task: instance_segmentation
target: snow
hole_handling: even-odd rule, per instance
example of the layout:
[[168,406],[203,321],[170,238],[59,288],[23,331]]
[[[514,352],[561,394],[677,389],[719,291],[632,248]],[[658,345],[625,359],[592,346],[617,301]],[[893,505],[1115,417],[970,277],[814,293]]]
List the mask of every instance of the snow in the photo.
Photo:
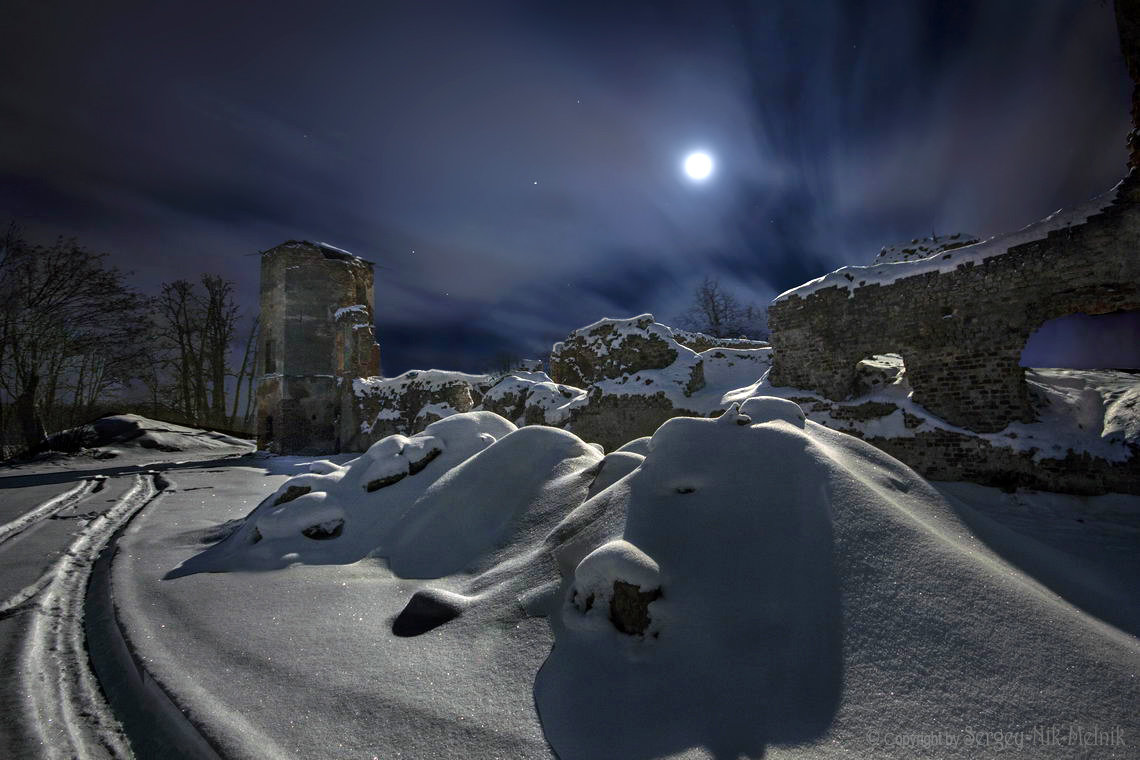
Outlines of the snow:
[[793,297],[804,298],[822,289],[834,287],[848,290],[851,298],[859,288],[868,285],[887,285],[906,278],[931,272],[949,272],[967,264],[979,264],[990,258],[1004,254],[1014,247],[1045,238],[1050,233],[1082,224],[1089,218],[1111,205],[1123,183],[1120,182],[1108,191],[1068,210],[1060,209],[1046,217],[1017,231],[995,236],[976,244],[938,253],[927,258],[874,264],[869,266],[846,266],[784,292],[774,298],[773,303]]
[[[715,347],[700,353],[682,354],[670,367],[654,370],[643,370],[617,378],[600,381],[591,386],[606,395],[627,396],[652,396],[662,393],[676,409],[683,409],[702,416],[721,410],[727,405],[725,395],[741,387],[752,383],[765,374],[771,364],[771,348],[731,349]],[[702,363],[704,386],[694,392],[686,394],[686,386],[690,381],[693,367],[698,361]],[[588,404],[588,397],[584,395],[572,403],[571,407]]]
[[971,235],[960,233],[956,233],[949,235],[933,235],[928,238],[914,238],[907,242],[884,246],[876,256],[875,263],[880,264],[929,258],[946,251],[971,245],[979,242],[977,238]]
[[716,343],[718,347],[731,348],[761,348],[769,345],[768,341],[745,338],[726,338],[713,336],[703,333],[670,327],[672,335],[678,342],[686,342],[709,341]]
[[518,429],[457,466],[428,488],[393,531],[380,553],[388,557],[390,569],[404,578],[436,578],[464,571],[482,570],[490,551],[506,543],[518,545],[533,524],[548,525],[581,503],[594,476],[585,473],[602,458],[598,452],[570,433],[551,427],[533,426]]
[[369,312],[369,307],[363,303],[339,308],[334,312],[333,319],[338,320],[344,316],[350,314],[360,314],[367,315]]
[[628,442],[617,449],[616,452],[626,452],[635,453],[644,456],[648,455],[651,438],[650,436],[644,436]]
[[429,417],[444,418],[458,413],[456,409],[449,404],[445,403],[429,403],[422,407],[416,415],[416,420]]
[[[113,520],[96,521],[74,557],[87,558],[134,513],[107,559],[103,608],[123,637],[133,681],[116,687],[169,698],[159,714],[186,716],[178,732],[225,757],[646,758],[912,758],[919,738],[939,731],[938,757],[993,756],[994,732],[1031,732],[1038,726],[1140,730],[1135,709],[1140,662],[1139,501],[1135,496],[1078,497],[926,482],[899,461],[857,439],[814,423],[791,400],[741,393],[717,419],[678,418],[607,456],[563,429],[516,426],[489,411],[454,414],[411,436],[389,436],[359,455],[318,458],[258,456],[169,466],[153,502],[149,476],[118,478]],[[83,661],[72,649],[86,566],[52,576],[63,617],[44,614],[19,665],[30,677]],[[1104,412],[1135,397],[1112,373],[1092,382],[1054,372],[1053,387],[1090,421],[1097,415],[1084,389],[1098,387]],[[90,695],[42,690],[34,705],[64,733],[103,711],[83,706]],[[651,593],[644,632],[623,633],[612,619],[618,581]],[[1071,758],[1072,745],[1040,742],[1026,749],[1033,758]],[[38,493],[45,504],[75,490],[72,485]],[[966,744],[966,737],[990,736],[988,749]],[[1131,749],[1106,747],[1102,755],[1127,757]],[[97,668],[106,655],[98,646],[89,654]],[[879,393],[898,394],[905,377]]]
[[[419,499],[430,492],[433,483],[468,458],[517,429],[513,424],[487,411],[451,415],[427,426],[422,433],[409,437],[395,435],[379,440],[360,456],[334,468],[323,460],[308,472],[294,476],[263,501],[233,534],[172,572],[174,577],[193,572],[282,567],[298,563],[354,562],[389,545],[389,533],[416,511]],[[338,536],[324,540],[314,540],[304,532],[315,528],[318,535],[340,521]],[[460,498],[452,491],[450,499]],[[290,491],[301,494],[290,498]]]
[[[599,356],[604,356],[611,350],[621,346],[625,336],[634,335],[641,337],[654,335],[667,341],[674,340],[671,328],[656,322],[653,314],[645,313],[629,318],[603,318],[573,331],[570,335],[571,339],[577,337],[586,341]],[[564,350],[565,342],[557,342],[552,349],[552,354]],[[600,341],[595,333],[601,333],[606,327],[605,334]]]
[[237,438],[221,433],[152,420],[135,414],[123,414],[103,417],[79,428],[66,430],[55,435],[51,439],[82,440],[86,456],[109,459],[119,457],[127,453],[139,453],[144,450],[168,452],[219,453],[252,446],[252,441]]
[[[542,410],[544,424],[559,426],[565,424],[569,420],[571,408],[584,402],[586,394],[583,390],[553,382],[547,374],[540,370],[529,371],[516,370],[496,382],[484,396],[484,404],[488,401],[501,401],[509,396],[516,396],[525,400],[525,408],[535,407]],[[516,423],[521,425],[524,421],[520,418]]]
[[353,389],[357,397],[380,394],[399,394],[411,387],[413,383],[424,390],[437,390],[453,383],[465,383],[475,386],[486,384],[492,378],[488,375],[472,374],[455,371],[432,369],[428,370],[410,370],[392,378],[371,377],[367,378],[353,378]]
[[[910,438],[924,432],[943,430],[982,439],[993,445],[1031,454],[1034,460],[1063,459],[1070,453],[1087,454],[1112,462],[1123,462],[1133,456],[1133,447],[1140,446],[1140,418],[1137,405],[1140,398],[1140,377],[1133,373],[1110,370],[1080,370],[1036,368],[1025,370],[1031,396],[1035,399],[1038,419],[1029,423],[1014,422],[999,432],[981,434],[953,425],[931,413],[911,398],[911,390],[904,370],[893,381],[847,402],[830,401],[809,390],[770,385],[766,374],[760,380],[725,393],[723,403],[742,402],[755,395],[814,400],[820,408],[807,411],[807,418],[841,430],[858,431],[864,437]],[[831,410],[870,402],[895,404],[899,409],[884,417],[861,420],[834,418]],[[903,370],[902,359],[896,355],[881,355],[865,361],[868,365]],[[905,415],[910,415],[919,422],[913,427],[906,426]]]
[[585,557],[575,569],[572,596],[580,599],[587,594],[611,595],[614,581],[618,580],[638,586],[643,590],[657,589],[660,585],[660,569],[655,561],[635,546],[624,540],[615,540],[602,545]]
[[[1138,593],[1126,579],[1137,570],[1134,548],[1140,514],[1135,497],[1071,497],[967,487],[934,489],[902,464],[861,441],[806,420],[795,402],[749,396],[716,419],[672,418],[652,436],[604,457],[568,432],[537,426],[517,429],[486,411],[454,415],[413,436],[390,436],[356,459],[272,458],[269,473],[247,466],[219,476],[187,471],[124,539],[115,567],[116,597],[128,638],[149,670],[226,756],[293,755],[413,756],[590,758],[914,756],[909,746],[871,742],[872,733],[943,729],[961,740],[966,730],[1018,730],[1068,720],[1136,730],[1134,669],[1140,664]],[[649,623],[643,634],[623,634],[609,619],[616,580],[661,594],[646,605]],[[371,493],[365,479],[397,475],[436,447],[442,451],[420,471]],[[313,519],[344,519],[341,535],[318,541],[298,534]],[[278,519],[276,510],[306,514],[248,543],[251,526]],[[259,481],[270,495],[243,520],[241,501]],[[237,519],[226,539],[204,548],[218,524]],[[1068,757],[1071,747],[1039,746],[1034,757]],[[299,485],[313,489],[275,508],[273,501]],[[978,748],[958,744],[943,755],[975,758]],[[1089,516],[1092,533],[1074,533],[1073,514]],[[192,490],[208,477],[215,491]]]

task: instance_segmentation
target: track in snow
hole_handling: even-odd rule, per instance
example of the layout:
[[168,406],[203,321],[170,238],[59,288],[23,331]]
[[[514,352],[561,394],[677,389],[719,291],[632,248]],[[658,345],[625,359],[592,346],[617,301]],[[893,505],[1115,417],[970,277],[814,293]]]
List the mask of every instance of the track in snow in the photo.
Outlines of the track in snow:
[[[162,476],[152,472],[134,476],[135,483],[111,509],[85,526],[64,554],[34,586],[39,586],[31,595],[42,589],[20,662],[20,688],[26,696],[26,718],[34,734],[39,738],[44,758],[131,758],[130,745],[106,701],[90,664],[84,633],[84,609],[87,587],[95,561],[120,527],[157,496],[167,485]],[[11,600],[0,605],[0,613]],[[41,513],[46,504],[33,512]]]
[[69,490],[47,501],[17,518],[5,524],[0,526],[0,545],[36,524],[76,504],[102,489],[107,476],[96,476],[84,480]]

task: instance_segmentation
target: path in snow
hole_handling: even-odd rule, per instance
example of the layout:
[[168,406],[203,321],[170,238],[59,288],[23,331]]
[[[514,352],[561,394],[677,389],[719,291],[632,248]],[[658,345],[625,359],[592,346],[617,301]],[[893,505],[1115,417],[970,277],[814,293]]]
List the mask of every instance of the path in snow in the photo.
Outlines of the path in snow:
[[94,520],[82,531],[50,573],[50,579],[40,597],[32,618],[22,657],[19,680],[21,692],[26,695],[25,718],[34,736],[38,738],[46,757],[55,758],[131,757],[129,743],[106,702],[90,665],[83,624],[86,589],[96,558],[120,526],[155,497],[163,485],[157,474],[134,475],[131,488],[106,514]]
[[[147,702],[148,731],[175,740],[170,746],[185,747],[190,754],[176,753],[171,756],[210,756],[210,750],[181,725],[186,721],[162,701],[165,697],[132,661],[116,626],[109,585],[109,568],[118,535],[136,514],[161,494],[168,481],[158,471],[204,466],[225,456],[224,451],[178,452],[181,462],[153,462],[155,452],[128,452],[113,463],[94,463],[77,456],[6,469],[0,479],[0,637],[0,710],[6,717],[0,724],[0,757],[88,758],[131,757],[131,748],[103,690],[128,691],[126,704]],[[116,713],[124,707],[123,694],[111,694]]]

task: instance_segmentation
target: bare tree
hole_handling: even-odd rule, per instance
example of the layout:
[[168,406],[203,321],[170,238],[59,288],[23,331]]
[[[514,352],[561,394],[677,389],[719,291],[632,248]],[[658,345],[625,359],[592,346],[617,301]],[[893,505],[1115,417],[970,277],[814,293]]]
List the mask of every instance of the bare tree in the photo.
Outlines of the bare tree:
[[154,302],[160,348],[170,355],[163,361],[171,379],[168,389],[169,402],[185,421],[192,424],[209,423],[223,425],[229,422],[226,412],[226,379],[232,375],[229,363],[229,353],[234,338],[239,311],[233,300],[233,283],[215,275],[204,275],[201,279],[201,290],[189,281],[181,280],[163,284],[161,292]]
[[144,349],[140,339],[143,300],[127,286],[119,270],[105,265],[106,254],[90,252],[72,239],[60,239],[50,246],[27,243],[14,226],[5,234],[0,255],[0,387],[12,401],[25,446],[33,447],[45,440],[47,427],[60,428],[89,413],[110,389],[127,384]]
[[719,338],[744,338],[763,339],[767,338],[766,319],[766,309],[753,304],[742,305],[734,296],[723,288],[716,279],[706,276],[700,285],[694,290],[692,303],[678,319],[679,326]]
[[[232,410],[228,424],[231,429],[241,427],[252,406],[253,382],[256,375],[258,338],[259,332],[259,316],[254,318],[247,337],[240,367],[234,376],[235,380]],[[240,419],[238,415],[239,403],[242,393],[243,380],[246,380],[246,411]]]

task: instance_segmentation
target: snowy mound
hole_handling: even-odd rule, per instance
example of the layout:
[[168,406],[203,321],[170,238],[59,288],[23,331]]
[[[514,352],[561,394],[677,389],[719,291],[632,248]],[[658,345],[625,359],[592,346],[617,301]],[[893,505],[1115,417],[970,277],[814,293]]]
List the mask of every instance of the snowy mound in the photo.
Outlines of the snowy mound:
[[878,264],[925,259],[947,251],[975,244],[980,241],[976,236],[960,233],[955,233],[947,236],[936,236],[921,238],[914,238],[907,242],[884,246],[875,258],[874,263]]
[[173,576],[203,571],[281,567],[296,563],[315,564],[341,564],[353,562],[382,548],[393,530],[437,480],[452,475],[450,470],[517,429],[512,423],[490,412],[475,412],[451,416],[430,425],[421,433],[413,436],[391,435],[372,445],[365,453],[341,466],[327,460],[316,460],[309,466],[310,472],[291,478],[260,504],[229,537],[174,571]]
[[49,438],[47,448],[61,447],[65,450],[80,447],[92,450],[97,457],[111,458],[130,451],[147,450],[167,452],[210,452],[252,447],[252,441],[237,438],[217,432],[194,428],[153,420],[134,414],[125,414],[104,417],[86,425],[65,431]]
[[[220,605],[218,582],[186,578],[157,592],[189,595],[177,606],[196,615],[192,627],[249,626],[290,606],[281,634],[338,646],[307,646],[286,663],[246,665],[247,655],[211,655],[207,671],[188,655],[166,674],[188,668],[207,681],[223,666],[250,676],[249,695],[225,695],[257,729],[226,737],[239,747],[268,731],[317,748],[344,740],[385,757],[407,752],[454,757],[530,756],[545,750],[534,743],[532,703],[546,739],[560,758],[753,757],[914,756],[913,744],[872,742],[874,736],[942,726],[962,743],[964,732],[1028,728],[1067,719],[1133,727],[1138,640],[1076,609],[1134,608],[1138,598],[1125,579],[1090,586],[1073,558],[988,521],[965,505],[949,501],[910,469],[868,444],[805,419],[799,404],[776,397],[749,397],[716,419],[672,418],[649,437],[605,457],[566,431],[541,427],[518,428],[488,412],[454,415],[411,437],[391,436],[345,466],[316,461],[311,473],[289,479],[250,514],[230,537],[185,562],[169,578],[201,571],[268,569],[294,564],[347,566],[342,568],[294,568],[286,573],[237,573],[221,587],[243,595],[241,605],[226,597],[226,615],[198,607]],[[281,718],[310,708],[289,684],[308,668],[325,693],[377,694],[387,722],[377,733],[374,714],[346,715],[337,701],[299,728]],[[457,722],[497,727],[447,745]],[[546,616],[556,644],[550,645],[526,616]],[[1005,554],[1051,584],[1067,601],[1001,557]],[[1033,756],[1062,757],[1071,747],[1043,746]],[[946,756],[977,757],[978,744],[962,745]],[[542,645],[550,654],[540,669],[532,654]],[[341,619],[344,611],[368,610],[367,617]],[[402,578],[435,578],[418,588]]]
[[[672,757],[687,751],[715,757],[762,757],[776,745],[808,745],[793,757],[869,756],[914,757],[914,747],[867,744],[870,736],[948,726],[960,744],[969,725],[992,734],[1003,726],[1031,727],[1063,705],[1074,715],[1103,715],[1102,721],[1128,723],[1135,692],[1131,673],[1140,661],[1137,640],[1091,619],[1005,563],[989,547],[1013,548],[1026,540],[986,525],[965,507],[954,507],[907,468],[869,445],[804,420],[796,403],[755,397],[715,421],[681,418],[668,421],[652,437],[645,460],[623,483],[627,491],[624,532],[584,557],[565,581],[562,602],[551,617],[557,643],[538,677],[534,694],[547,736],[560,758]],[[1077,675],[1075,663],[1058,679],[1054,657],[1096,664],[1096,672]],[[979,744],[961,745],[946,756],[976,757]],[[1113,591],[1122,604],[1131,594],[1122,584]],[[1065,754],[1047,746],[1037,757]]]

